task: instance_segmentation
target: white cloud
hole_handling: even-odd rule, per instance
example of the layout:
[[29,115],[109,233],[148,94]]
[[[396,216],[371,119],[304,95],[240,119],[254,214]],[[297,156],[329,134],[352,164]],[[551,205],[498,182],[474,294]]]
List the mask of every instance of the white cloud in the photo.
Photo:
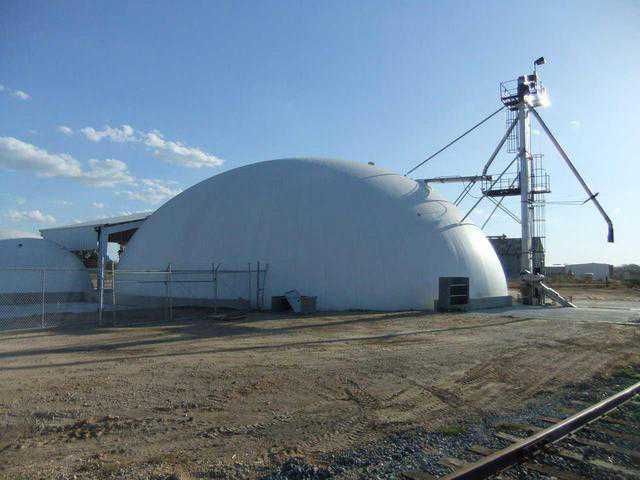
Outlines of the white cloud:
[[151,204],[157,204],[165,201],[175,196],[183,190],[178,187],[176,182],[172,181],[165,181],[157,179],[142,179],[139,183],[137,189],[123,191],[117,193],[124,195],[131,200],[135,200]]
[[62,206],[71,206],[72,204],[72,202],[65,200],[56,200],[52,203]]
[[12,221],[16,222],[29,221],[33,221],[37,223],[48,224],[52,224],[56,222],[56,218],[51,215],[45,214],[39,210],[24,211],[20,211],[12,210],[7,213],[6,217]]
[[104,130],[100,131],[90,127],[85,127],[80,130],[85,136],[88,139],[95,142],[98,142],[105,138],[118,143],[129,142],[138,142],[139,140],[134,134],[132,126],[124,125],[120,128],[113,128],[107,125]]
[[105,207],[104,203],[98,202],[93,202],[92,205],[95,208],[99,209],[103,209]]
[[60,125],[55,128],[58,130],[58,131],[67,136],[72,136],[74,132],[73,131],[70,127],[64,125]]
[[168,163],[185,166],[190,168],[213,167],[221,165],[223,160],[213,155],[211,155],[195,147],[189,147],[180,142],[175,142],[164,139],[163,135],[160,132],[155,131],[144,134],[144,144],[152,149],[155,156],[160,159]]
[[143,144],[152,150],[153,155],[165,162],[190,168],[213,167],[221,165],[224,161],[214,155],[209,154],[198,148],[188,146],[181,142],[168,140],[158,131],[144,132],[134,130],[130,125],[122,125],[122,127],[113,127],[106,125],[103,130],[97,130],[92,127],[85,127],[80,130],[87,139],[96,142],[106,139],[118,143],[130,142]]
[[9,95],[20,100],[26,101],[31,99],[31,97],[27,92],[20,90],[15,90],[8,87],[0,84],[0,92],[4,92]]
[[35,232],[12,229],[0,229],[0,239],[24,238],[41,238],[41,236]]
[[0,168],[32,172],[41,177],[51,177],[70,178],[85,184],[100,187],[111,187],[121,183],[134,183],[134,179],[129,172],[127,166],[124,162],[114,159],[107,159],[103,161],[92,159],[88,161],[88,168],[84,168],[80,162],[68,154],[51,154],[45,150],[12,137],[0,137]]
[[581,128],[581,122],[577,120],[572,120],[569,122],[569,126],[574,129],[576,129],[576,130]]
[[103,161],[93,159],[89,159],[89,169],[83,173],[80,182],[98,187],[112,187],[118,184],[124,183],[126,184],[135,182],[134,177],[129,173],[127,164],[119,160],[113,159],[107,159]]
[[0,137],[0,167],[13,170],[26,170],[35,172],[37,175],[47,177],[80,177],[82,174],[82,169],[80,163],[68,154],[52,154],[31,144],[24,142],[12,137]]
[[21,100],[30,100],[31,98],[31,96],[27,93],[21,90],[14,90],[12,93],[13,96]]

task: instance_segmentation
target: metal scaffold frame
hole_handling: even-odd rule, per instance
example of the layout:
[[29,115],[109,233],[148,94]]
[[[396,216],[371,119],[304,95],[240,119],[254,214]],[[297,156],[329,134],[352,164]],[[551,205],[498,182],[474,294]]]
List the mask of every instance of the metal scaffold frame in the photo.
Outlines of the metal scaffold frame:
[[[429,178],[422,180],[426,183],[443,183],[462,182],[466,184],[454,202],[458,207],[477,183],[481,182],[482,194],[462,218],[463,223],[485,197],[495,205],[482,227],[484,228],[498,209],[520,224],[521,231],[521,292],[524,304],[544,304],[546,295],[564,306],[573,306],[557,293],[542,283],[544,277],[541,266],[544,262],[544,252],[532,251],[533,237],[538,236],[541,242],[545,238],[544,224],[545,194],[550,192],[549,176],[542,167],[542,155],[531,153],[531,117],[535,119],[576,178],[588,197],[584,203],[592,201],[608,226],[607,242],[614,242],[614,231],[612,222],[597,198],[598,193],[593,193],[536,109],[549,103],[547,93],[538,76],[537,67],[546,63],[542,56],[534,62],[534,72],[500,84],[500,98],[504,105],[408,171],[408,175],[477,128],[505,108],[507,112],[507,129],[485,164],[480,175]],[[508,153],[516,153],[515,157],[497,177],[489,174],[489,169],[506,143]],[[516,195],[520,196],[520,219],[503,205],[504,197]],[[517,166],[516,175],[506,174],[513,164]],[[497,202],[493,197],[501,197]]]

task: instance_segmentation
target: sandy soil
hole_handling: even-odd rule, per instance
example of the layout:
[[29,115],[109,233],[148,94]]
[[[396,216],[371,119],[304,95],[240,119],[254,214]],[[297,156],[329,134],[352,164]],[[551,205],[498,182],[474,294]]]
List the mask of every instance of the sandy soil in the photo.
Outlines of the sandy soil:
[[587,284],[580,286],[564,286],[561,284],[556,285],[551,284],[552,287],[557,289],[560,293],[577,301],[584,300],[590,301],[619,302],[630,302],[637,303],[640,309],[640,289],[637,288],[633,289],[622,286],[617,283],[605,288],[601,287],[594,287]]
[[314,463],[320,454],[362,445],[381,437],[416,426],[437,429],[461,419],[517,410],[527,400],[640,360],[639,327],[569,321],[466,314],[434,315],[403,313],[356,313],[299,317],[255,314],[244,320],[216,322],[198,319],[174,325],[88,330],[0,334],[0,478],[219,478],[242,466],[243,476],[253,477],[291,455],[304,456]]

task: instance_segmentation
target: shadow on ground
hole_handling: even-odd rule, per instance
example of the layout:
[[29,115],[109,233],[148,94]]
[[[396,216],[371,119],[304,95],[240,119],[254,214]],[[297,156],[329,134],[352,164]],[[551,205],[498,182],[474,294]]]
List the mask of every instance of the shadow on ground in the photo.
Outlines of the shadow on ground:
[[[20,335],[4,336],[0,334],[0,343],[11,340],[28,339],[40,337],[64,335],[72,336],[107,335],[125,330],[137,331],[146,329],[151,330],[143,338],[137,337],[129,341],[121,341],[110,343],[103,338],[98,342],[60,347],[24,349],[1,352],[0,359],[17,358],[42,355],[97,352],[163,345],[200,339],[234,337],[263,337],[280,335],[312,329],[331,329],[358,324],[373,324],[406,318],[428,315],[424,312],[403,312],[363,317],[361,312],[351,314],[342,312],[334,312],[308,317],[292,314],[253,313],[242,319],[230,321],[209,320],[204,316],[193,316],[189,318],[177,319],[172,322],[157,322],[118,327],[98,327],[91,325],[70,325],[49,330],[45,333],[34,335],[31,331]],[[264,324],[297,317],[301,322],[308,318],[311,323],[302,323],[295,325],[265,327]],[[322,322],[322,318],[343,317],[348,316],[356,317],[336,321]],[[321,343],[343,341],[347,339],[322,340]],[[277,348],[277,346],[258,346],[253,348]],[[242,351],[238,349],[221,349],[218,351]],[[257,322],[264,326],[256,326]],[[291,345],[289,342],[282,345]]]

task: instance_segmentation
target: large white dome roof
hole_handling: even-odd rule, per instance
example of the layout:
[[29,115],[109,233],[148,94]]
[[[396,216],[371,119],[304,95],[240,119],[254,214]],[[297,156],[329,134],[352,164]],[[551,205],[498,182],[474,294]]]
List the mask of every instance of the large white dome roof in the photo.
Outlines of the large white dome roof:
[[295,288],[305,295],[318,296],[318,307],[325,310],[360,309],[431,309],[438,294],[438,278],[442,276],[464,276],[470,278],[470,294],[472,298],[505,296],[507,292],[505,277],[498,258],[482,231],[472,223],[461,223],[457,208],[421,183],[368,164],[322,159],[282,159],[252,164],[214,176],[188,189],[157,210],[142,226],[130,242],[119,268],[151,267],[166,268],[168,263],[175,265],[210,265],[213,261],[228,266],[246,266],[248,262],[269,262],[269,269],[265,289],[265,299]]

